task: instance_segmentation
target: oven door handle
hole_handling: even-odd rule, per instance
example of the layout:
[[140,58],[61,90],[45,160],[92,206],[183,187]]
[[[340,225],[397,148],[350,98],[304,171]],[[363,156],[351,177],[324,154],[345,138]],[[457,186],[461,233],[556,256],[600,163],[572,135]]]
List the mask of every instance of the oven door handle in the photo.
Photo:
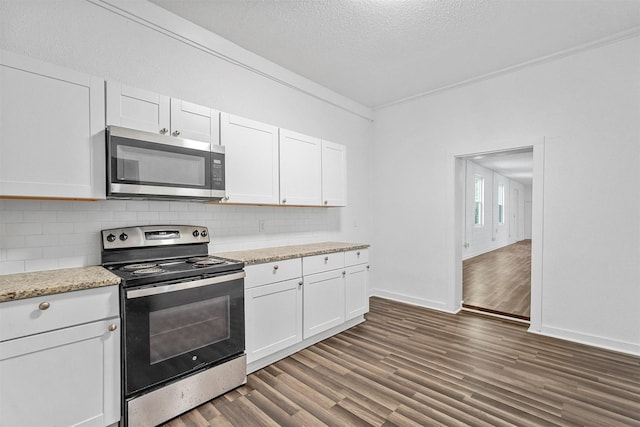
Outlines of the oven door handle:
[[217,284],[245,278],[246,273],[243,271],[234,273],[193,281],[151,287],[139,289],[127,290],[126,293],[126,299],[130,299],[162,294],[190,289]]

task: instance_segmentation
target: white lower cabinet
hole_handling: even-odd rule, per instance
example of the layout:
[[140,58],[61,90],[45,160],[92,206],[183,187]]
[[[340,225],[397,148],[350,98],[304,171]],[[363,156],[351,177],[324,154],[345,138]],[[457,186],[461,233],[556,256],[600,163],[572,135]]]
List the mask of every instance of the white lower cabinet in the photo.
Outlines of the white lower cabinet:
[[321,332],[325,331],[344,322],[345,318],[344,305],[344,278],[341,270],[333,270],[327,272],[319,273],[304,277],[303,330],[303,338],[306,339]]
[[359,265],[345,268],[345,321],[369,312],[368,269],[368,265]]
[[298,258],[278,262],[258,264],[245,267],[246,276],[245,281],[245,330],[247,363],[251,363],[302,341],[302,279],[301,262]]
[[60,317],[59,307],[69,308],[68,301],[78,300],[78,311],[86,310],[85,302],[104,301],[105,288],[101,288],[56,295],[57,299],[49,300],[45,297],[33,298],[0,304],[3,321],[21,320],[21,315],[42,323],[43,332],[0,342],[0,427],[25,426],[90,426],[101,427],[110,425],[120,420],[120,324],[117,301],[118,289],[112,286],[113,298],[107,298],[115,303],[108,318],[49,331],[45,321],[48,315]]
[[257,287],[246,291],[246,315],[247,323],[246,327],[247,361],[249,363],[284,349],[302,341],[302,298],[301,279],[295,279]]
[[248,372],[252,372],[330,336],[347,329],[363,321],[363,315],[369,310],[368,293],[368,253],[366,248],[355,251],[337,252],[269,263],[246,266],[245,291],[246,345]]
[[364,314],[369,311],[369,264],[368,249],[358,249],[360,250],[349,251],[345,252],[345,314],[346,320],[348,320]]

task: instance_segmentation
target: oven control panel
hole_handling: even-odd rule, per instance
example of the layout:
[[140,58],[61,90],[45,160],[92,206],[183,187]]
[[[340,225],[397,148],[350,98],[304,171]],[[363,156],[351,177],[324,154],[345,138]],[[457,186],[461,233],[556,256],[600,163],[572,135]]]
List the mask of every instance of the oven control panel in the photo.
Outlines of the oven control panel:
[[201,243],[209,243],[210,240],[208,228],[203,226],[187,225],[168,225],[164,226],[141,226],[102,230],[101,233],[103,250],[115,249],[138,248],[156,246]]

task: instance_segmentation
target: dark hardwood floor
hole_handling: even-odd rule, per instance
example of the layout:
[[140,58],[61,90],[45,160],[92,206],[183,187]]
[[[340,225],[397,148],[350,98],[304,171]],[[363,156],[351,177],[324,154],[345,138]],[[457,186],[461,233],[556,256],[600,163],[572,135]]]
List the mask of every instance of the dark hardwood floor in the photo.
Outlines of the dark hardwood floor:
[[246,385],[209,402],[169,422],[170,427],[202,426],[487,426],[640,426],[640,358],[528,333],[524,324],[463,312],[453,315],[372,297],[366,322],[319,343],[250,375]]
[[463,261],[463,307],[529,320],[530,316],[531,282],[531,240],[524,240],[516,243]]

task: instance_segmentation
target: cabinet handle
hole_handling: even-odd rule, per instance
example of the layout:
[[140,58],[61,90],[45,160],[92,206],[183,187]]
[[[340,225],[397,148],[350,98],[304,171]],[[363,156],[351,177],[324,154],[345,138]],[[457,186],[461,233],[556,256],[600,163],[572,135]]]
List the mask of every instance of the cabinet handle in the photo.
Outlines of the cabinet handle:
[[367,268],[368,271],[370,269],[370,265],[367,265],[366,269]]
[[278,270],[279,266],[278,265],[274,265],[273,269],[276,270]]
[[325,200],[324,203],[324,205],[328,205],[328,200]]
[[108,331],[112,332],[116,331],[117,327],[117,325],[115,324],[110,324],[108,327]]
[[178,130],[176,130],[173,132],[173,136],[177,136],[176,137],[180,135],[182,133]]
[[359,252],[361,251],[359,251],[355,254],[359,257],[361,253]]
[[44,311],[50,308],[50,303],[48,302],[43,302],[38,305],[39,310]]
[[287,202],[286,198],[283,198],[282,201],[283,204]]
[[324,258],[325,263],[327,263],[329,259],[328,255],[327,257],[326,255]]
[[346,276],[346,271],[342,271],[342,275],[345,276]]
[[303,281],[299,281],[298,284],[300,287],[303,286],[304,282]]
[[160,133],[164,135],[167,134],[169,130],[165,127],[161,129],[160,128]]
[[224,200],[227,201],[231,198],[230,197],[229,195],[225,195]]

